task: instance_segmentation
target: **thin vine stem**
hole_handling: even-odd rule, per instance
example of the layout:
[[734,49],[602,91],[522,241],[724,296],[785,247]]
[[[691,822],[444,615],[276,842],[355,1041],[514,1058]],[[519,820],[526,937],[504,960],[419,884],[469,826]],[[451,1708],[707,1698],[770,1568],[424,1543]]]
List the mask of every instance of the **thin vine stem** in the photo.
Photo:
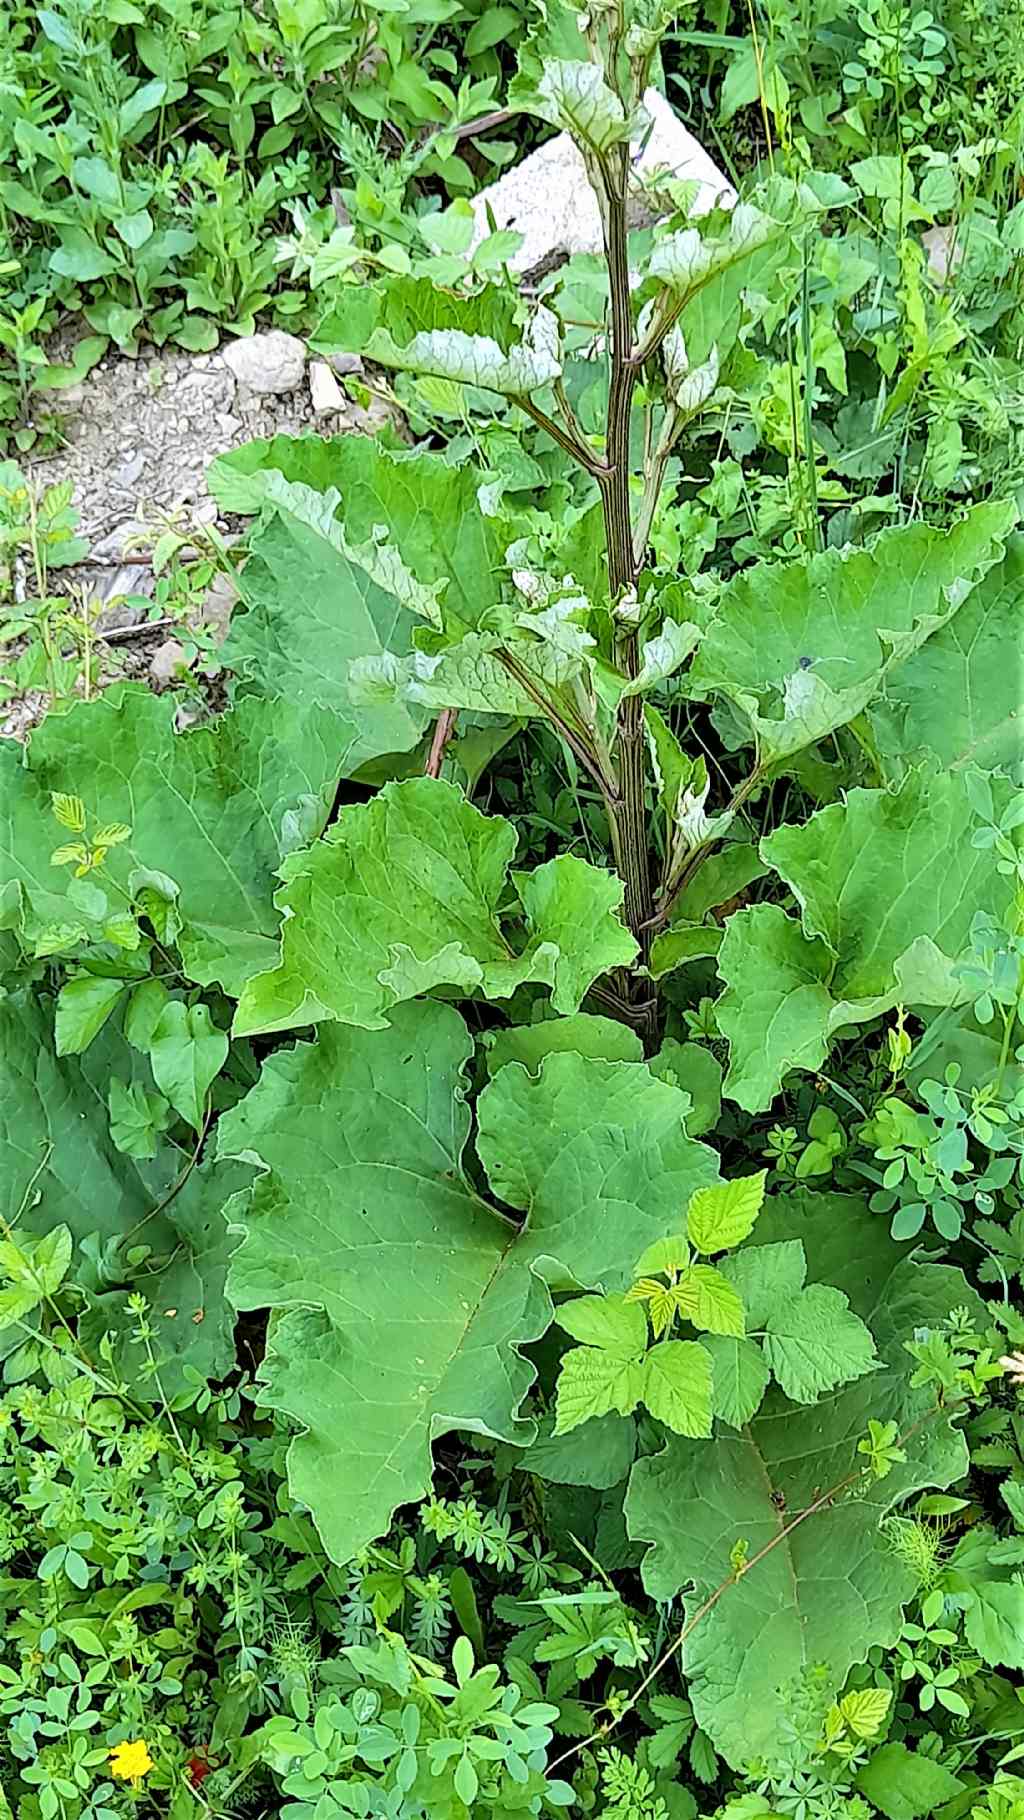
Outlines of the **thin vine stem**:
[[[850,1472],[797,1513],[755,1555],[730,1572],[687,1619],[669,1646],[665,1649],[633,1692],[624,1706],[605,1722],[596,1733],[565,1750],[546,1767],[550,1773],[610,1735],[636,1707],[646,1692],[676,1655],[683,1649],[697,1627],[717,1605],[731,1587],[735,1586],[791,1536],[801,1525],[834,1503],[835,1499],[856,1484],[870,1476],[870,1464]],[[898,1437],[895,1444],[901,1447],[938,1415],[954,1413],[963,1406],[965,1399],[954,1403],[937,1402]]]

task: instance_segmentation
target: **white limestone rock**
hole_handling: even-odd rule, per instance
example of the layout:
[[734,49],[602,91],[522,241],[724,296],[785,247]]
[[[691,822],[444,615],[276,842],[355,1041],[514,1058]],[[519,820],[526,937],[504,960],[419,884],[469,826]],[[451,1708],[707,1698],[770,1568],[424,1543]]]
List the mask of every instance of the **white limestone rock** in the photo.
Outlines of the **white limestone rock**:
[[[523,235],[523,244],[508,262],[510,269],[524,275],[548,269],[562,257],[602,251],[601,225],[597,202],[586,175],[582,157],[568,134],[560,134],[524,159],[473,200],[477,243],[489,233],[488,210],[499,230],[511,229]],[[683,181],[696,181],[700,187],[691,212],[701,216],[717,205],[732,206],[736,192],[700,143],[679,120],[660,92],[649,88],[643,100],[652,128],[634,152],[634,168],[646,180],[661,171]],[[640,198],[639,219],[651,217]]]
[[233,374],[239,387],[252,394],[282,394],[295,390],[301,383],[305,374],[306,352],[303,341],[279,329],[240,338],[224,346],[222,358]]

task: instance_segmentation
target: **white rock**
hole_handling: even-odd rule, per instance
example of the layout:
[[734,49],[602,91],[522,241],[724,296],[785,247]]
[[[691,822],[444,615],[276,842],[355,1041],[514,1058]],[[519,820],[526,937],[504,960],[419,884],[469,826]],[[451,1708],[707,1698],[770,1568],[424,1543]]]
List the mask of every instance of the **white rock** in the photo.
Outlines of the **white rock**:
[[217,644],[221,644],[227,636],[232,612],[238,598],[237,590],[231,576],[218,572],[213,579],[205,597],[199,616],[202,622],[210,628]]
[[313,411],[315,415],[333,414],[345,409],[346,401],[328,364],[324,361],[318,360],[311,363],[309,374],[310,393]]
[[186,654],[183,645],[173,637],[163,641],[156,649],[150,663],[150,674],[153,682],[159,685],[169,684],[185,664]]
[[[498,229],[513,229],[524,236],[522,247],[507,261],[512,270],[526,274],[551,265],[559,256],[602,251],[602,235],[598,203],[588,180],[581,155],[568,134],[561,134],[534,152],[472,200],[476,223],[475,245],[487,235],[489,210]],[[690,213],[698,217],[717,205],[730,206],[736,200],[733,188],[697,139],[683,126],[664,97],[654,89],[647,90],[643,103],[653,125],[648,138],[634,154],[634,170],[646,180],[658,172],[701,185]],[[650,220],[650,212],[640,199],[639,218]]]
[[922,234],[922,243],[927,253],[929,273],[938,285],[945,285],[963,261],[964,245],[958,238],[958,226],[954,223],[934,226]]
[[223,434],[232,436],[238,433],[243,427],[242,420],[233,414],[226,412],[216,413],[216,421]]
[[291,392],[301,383],[305,369],[305,346],[298,338],[279,330],[274,330],[234,340],[223,348],[223,357],[239,385],[254,393],[273,394]]

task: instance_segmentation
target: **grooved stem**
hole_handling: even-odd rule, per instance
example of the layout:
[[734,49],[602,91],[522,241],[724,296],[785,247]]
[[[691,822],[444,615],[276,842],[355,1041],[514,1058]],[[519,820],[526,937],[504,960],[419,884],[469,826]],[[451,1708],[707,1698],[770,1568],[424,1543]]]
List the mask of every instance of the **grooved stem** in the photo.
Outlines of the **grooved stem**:
[[[609,592],[614,613],[636,581],[629,493],[629,454],[631,406],[638,370],[633,358],[626,218],[627,147],[615,147],[606,169],[606,203],[603,216],[611,305],[611,363],[606,444],[606,471],[599,476],[606,536]],[[619,705],[617,733],[621,803],[611,814],[612,844],[617,868],[623,880],[626,919],[641,948],[641,958],[646,961],[650,938],[648,926],[654,910],[645,809],[645,755],[643,705],[640,696],[630,696]],[[638,631],[620,622],[616,637],[616,658],[627,675],[634,678],[639,671]]]

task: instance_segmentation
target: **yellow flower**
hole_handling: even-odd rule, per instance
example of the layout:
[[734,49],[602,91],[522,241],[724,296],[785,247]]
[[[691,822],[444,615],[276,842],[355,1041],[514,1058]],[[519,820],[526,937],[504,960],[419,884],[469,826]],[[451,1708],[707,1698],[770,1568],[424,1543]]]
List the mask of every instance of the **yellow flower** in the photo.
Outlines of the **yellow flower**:
[[140,1740],[121,1743],[109,1753],[111,1774],[116,1777],[134,1782],[138,1781],[150,1771],[154,1766],[145,1741]]

